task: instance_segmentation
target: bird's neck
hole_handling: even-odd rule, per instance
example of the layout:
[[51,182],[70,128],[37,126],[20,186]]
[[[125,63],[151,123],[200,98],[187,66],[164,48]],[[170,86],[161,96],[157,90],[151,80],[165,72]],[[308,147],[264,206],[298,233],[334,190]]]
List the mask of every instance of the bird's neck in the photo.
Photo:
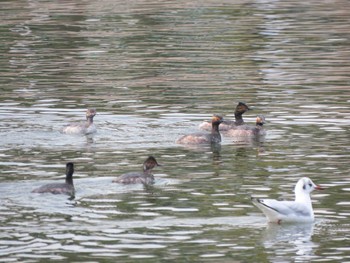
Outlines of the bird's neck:
[[93,116],[88,116],[90,117],[86,117],[87,121],[88,126],[89,125],[93,124]]
[[212,126],[212,134],[219,134],[219,123],[213,123]]
[[144,176],[153,176],[152,171],[152,169],[146,169],[148,170],[144,170],[143,173]]
[[146,175],[151,175],[152,173],[152,171],[153,167],[147,167],[145,164],[143,167],[143,174]]
[[221,136],[219,130],[219,123],[213,123],[212,126],[211,136],[211,140],[214,144],[215,143],[221,142]]
[[235,113],[235,121],[237,125],[240,125],[244,123],[242,122],[244,122],[242,117],[242,113]]
[[73,185],[73,176],[72,178],[73,174],[74,173],[67,173],[66,178],[66,180],[65,180],[67,184]]
[[261,129],[263,129],[263,123],[256,123],[256,128],[260,130]]
[[298,202],[303,203],[308,206],[312,208],[312,204],[311,199],[309,194],[303,193],[296,193],[295,196],[295,201]]

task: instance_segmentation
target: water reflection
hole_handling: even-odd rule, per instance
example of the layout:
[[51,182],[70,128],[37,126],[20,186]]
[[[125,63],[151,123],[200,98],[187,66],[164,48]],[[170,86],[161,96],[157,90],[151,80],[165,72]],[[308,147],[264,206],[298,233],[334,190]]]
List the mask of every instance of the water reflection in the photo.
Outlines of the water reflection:
[[[267,227],[263,233],[262,240],[264,246],[268,252],[270,256],[270,260],[274,262],[286,261],[290,261],[290,258],[293,257],[295,261],[311,261],[315,256],[315,250],[318,246],[318,244],[312,241],[313,231],[314,224],[285,224],[279,225],[270,223]],[[295,255],[296,256],[291,256],[291,252]]]

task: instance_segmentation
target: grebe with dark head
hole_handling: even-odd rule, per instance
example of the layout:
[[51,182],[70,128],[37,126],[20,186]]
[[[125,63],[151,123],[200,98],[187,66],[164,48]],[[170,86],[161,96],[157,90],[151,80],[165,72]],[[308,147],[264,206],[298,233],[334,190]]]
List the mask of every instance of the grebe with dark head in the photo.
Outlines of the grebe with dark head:
[[67,134],[84,134],[86,135],[91,134],[96,132],[97,130],[93,122],[93,119],[96,114],[96,109],[87,109],[86,114],[86,122],[75,123],[69,124],[65,126],[61,129],[61,132]]
[[221,141],[221,136],[219,130],[219,126],[223,121],[223,117],[219,115],[214,114],[212,118],[211,124],[212,126],[211,133],[198,133],[186,135],[180,138],[176,141],[176,143],[181,144],[193,145],[197,144],[220,143]]
[[66,194],[72,196],[74,196],[75,192],[75,189],[73,183],[74,164],[69,161],[66,165],[66,174],[65,183],[53,183],[44,185],[38,188],[33,190],[32,193],[43,193],[62,194]]
[[[235,113],[235,120],[233,121],[228,120],[224,120],[221,124],[219,129],[220,131],[224,131],[234,127],[235,126],[243,125],[244,123],[244,121],[242,115],[247,111],[251,109],[245,103],[241,102],[239,102],[236,107],[235,110],[234,115]],[[205,130],[210,130],[211,128],[211,123],[209,122],[204,122],[199,125],[199,127],[200,129]]]
[[157,166],[161,166],[158,164],[156,160],[153,156],[149,156],[145,161],[143,164],[143,172],[131,172],[124,174],[121,175],[112,182],[124,184],[136,184],[140,183],[148,185],[149,184],[153,184],[154,182],[154,177],[152,173],[152,169]]

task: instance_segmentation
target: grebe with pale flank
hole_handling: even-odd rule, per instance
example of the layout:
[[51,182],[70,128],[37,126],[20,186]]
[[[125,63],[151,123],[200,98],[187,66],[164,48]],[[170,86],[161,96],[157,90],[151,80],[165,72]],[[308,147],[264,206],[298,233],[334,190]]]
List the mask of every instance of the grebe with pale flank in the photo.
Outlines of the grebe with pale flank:
[[61,132],[67,134],[84,134],[86,135],[91,134],[96,132],[97,130],[93,122],[93,119],[96,114],[96,109],[87,109],[86,114],[86,122],[75,123],[69,124],[65,126],[61,129]]
[[219,115],[214,114],[211,121],[212,125],[212,128],[211,133],[198,133],[186,135],[183,136],[176,141],[176,143],[181,144],[193,145],[198,144],[219,143],[221,142],[221,136],[219,130],[219,126],[223,121],[223,117]]
[[223,135],[229,137],[257,137],[261,136],[262,137],[266,135],[266,132],[263,126],[265,123],[265,117],[261,115],[258,115],[256,119],[256,125],[254,126],[249,125],[245,124],[244,125],[236,126],[226,131],[222,131]]

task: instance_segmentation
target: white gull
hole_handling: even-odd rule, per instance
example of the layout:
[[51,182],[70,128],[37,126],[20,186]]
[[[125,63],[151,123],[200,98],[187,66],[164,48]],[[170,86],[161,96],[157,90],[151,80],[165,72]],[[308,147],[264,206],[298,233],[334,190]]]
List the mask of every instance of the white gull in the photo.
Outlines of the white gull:
[[277,223],[279,224],[282,222],[303,222],[305,223],[314,221],[314,214],[311,201],[310,194],[314,189],[318,190],[322,190],[323,188],[313,183],[310,178],[305,177],[298,180],[294,190],[295,194],[295,201],[280,201],[272,199],[262,199],[252,198],[253,204],[257,206],[265,215],[269,222]]

